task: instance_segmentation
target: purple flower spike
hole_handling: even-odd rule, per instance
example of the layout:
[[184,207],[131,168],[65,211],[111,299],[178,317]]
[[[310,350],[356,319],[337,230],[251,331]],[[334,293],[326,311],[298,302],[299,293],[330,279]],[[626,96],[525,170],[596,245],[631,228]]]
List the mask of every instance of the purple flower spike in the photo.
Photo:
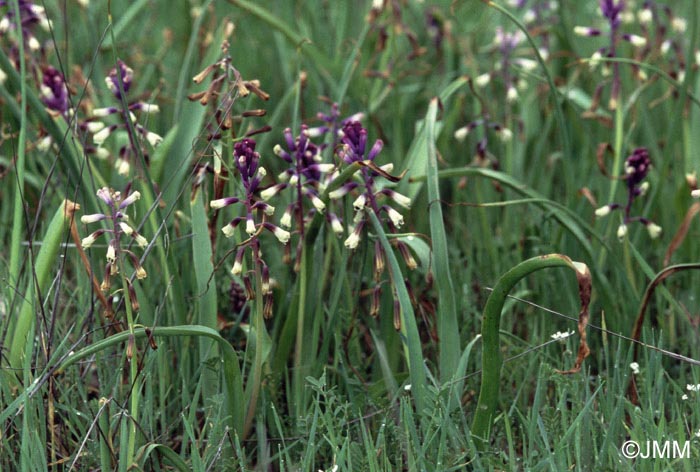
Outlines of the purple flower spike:
[[48,108],[65,116],[70,108],[68,97],[68,90],[63,75],[57,70],[50,66],[46,66],[43,71],[43,78],[41,87],[42,101]]
[[120,76],[121,78],[121,87],[125,93],[128,93],[133,79],[133,70],[122,61],[118,59],[117,67],[113,68],[105,79],[105,81],[110,90],[117,99],[121,99],[120,84]]

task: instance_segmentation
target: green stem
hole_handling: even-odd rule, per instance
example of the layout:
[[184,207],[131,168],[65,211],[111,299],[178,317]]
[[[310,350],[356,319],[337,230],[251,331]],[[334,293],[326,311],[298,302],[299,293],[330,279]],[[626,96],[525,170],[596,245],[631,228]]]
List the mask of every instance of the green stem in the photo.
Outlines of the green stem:
[[123,260],[123,254],[120,254],[120,271],[121,275],[128,329],[130,336],[129,344],[133,342],[133,350],[129,356],[130,376],[130,407],[128,425],[128,443],[126,455],[126,462],[120,462],[120,469],[128,470],[133,461],[135,449],[136,433],[136,424],[138,420],[138,414],[140,395],[140,389],[138,385],[138,350],[135,345],[135,337],[134,339],[135,328],[132,309],[131,293],[128,289],[128,281],[125,274],[125,266]]
[[305,376],[302,368],[303,358],[304,330],[306,306],[307,278],[307,249],[311,250],[311,247],[303,247],[301,255],[298,307],[296,340],[294,362],[293,387],[296,415],[297,418],[302,415],[304,405],[303,390],[303,383]]
[[24,50],[24,39],[18,0],[14,0],[13,4],[16,30],[19,36],[18,44],[20,67],[20,93],[21,97],[20,106],[20,129],[17,146],[17,159],[15,164],[17,189],[15,195],[10,254],[10,268],[9,277],[10,283],[16,287],[19,283],[20,261],[20,250],[24,218],[23,212],[24,182],[27,118],[27,87],[26,66]]
[[[586,276],[590,287],[590,276],[585,264],[574,262],[566,256],[557,253],[533,258],[520,263],[511,269],[499,279],[487,301],[484,311],[482,322],[482,339],[483,343],[482,364],[482,379],[477,406],[471,429],[471,434],[478,448],[483,450],[488,443],[498,400],[501,368],[503,364],[499,340],[500,319],[507,296],[517,282],[526,276],[541,269],[553,267],[567,267],[576,271],[577,277],[581,286],[581,278]],[[584,301],[584,290],[581,291],[582,303],[587,306],[588,301]]]
[[255,338],[255,348],[253,370],[248,397],[248,406],[243,431],[243,438],[247,437],[251,429],[254,418],[261,384],[263,363],[264,359],[264,338],[265,331],[263,310],[264,306],[261,263],[258,257],[255,256],[255,276],[256,280],[255,295],[255,309],[253,326]]

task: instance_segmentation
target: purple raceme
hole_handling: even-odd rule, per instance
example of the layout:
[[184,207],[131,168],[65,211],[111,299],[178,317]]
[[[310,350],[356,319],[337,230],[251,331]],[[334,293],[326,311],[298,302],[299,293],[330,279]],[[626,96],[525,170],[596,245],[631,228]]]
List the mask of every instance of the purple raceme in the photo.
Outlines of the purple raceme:
[[647,192],[649,188],[649,183],[645,179],[651,167],[651,162],[647,148],[637,148],[633,152],[625,161],[625,170],[624,179],[626,183],[628,196],[625,206],[615,203],[608,204],[598,208],[595,212],[596,217],[602,217],[606,216],[615,210],[623,210],[623,220],[617,231],[618,238],[622,240],[627,235],[629,224],[633,222],[640,222],[646,227],[650,237],[654,239],[660,236],[662,228],[650,220],[644,217],[631,215],[632,205],[636,199],[644,196]]
[[[42,49],[42,45],[35,35],[35,29],[38,26],[46,32],[50,30],[51,21],[47,18],[44,7],[34,2],[26,0],[18,0],[18,4],[20,16],[21,32],[25,47],[30,51],[34,52]],[[5,9],[0,20],[0,35],[5,36],[11,34],[17,34],[16,29],[17,22],[15,16],[15,8],[13,0],[0,0],[0,9]]]
[[[147,163],[148,153],[142,141],[146,141],[150,147],[157,147],[162,141],[162,137],[146,128],[138,122],[137,115],[148,115],[158,113],[159,109],[158,105],[141,101],[127,102],[128,92],[132,86],[134,75],[134,71],[119,59],[117,65],[113,68],[105,79],[105,83],[116,100],[116,105],[93,109],[91,117],[80,125],[82,129],[93,133],[93,141],[96,147],[86,147],[99,156],[105,154],[100,151],[105,141],[117,130],[126,129],[130,142],[119,149],[116,167],[120,175],[129,175],[132,164],[138,156],[142,155]],[[112,115],[117,116],[119,121],[112,124],[107,123],[102,120]],[[122,105],[127,103],[126,108]]]
[[[618,57],[620,42],[626,41],[636,48],[644,48],[648,42],[648,38],[640,35],[621,32],[622,20],[630,15],[625,9],[626,5],[625,0],[599,0],[600,11],[608,26],[605,30],[597,27],[579,26],[574,26],[574,33],[580,36],[591,37],[608,36],[608,45],[597,50],[591,57],[589,61],[590,67],[594,69],[601,63],[601,59]],[[619,104],[621,87],[620,65],[617,61],[611,64],[605,63],[604,74],[609,75],[609,68],[612,68],[611,89],[608,105],[609,110],[616,110]],[[595,94],[599,95],[600,87]]]
[[[135,242],[141,249],[149,246],[146,238],[136,231],[130,223],[125,209],[141,198],[139,191],[131,191],[129,185],[123,193],[104,187],[97,191],[97,195],[100,199],[110,210],[105,213],[99,213],[81,216],[81,222],[86,225],[103,221],[107,223],[108,228],[100,228],[81,240],[82,249],[90,249],[101,235],[108,235],[108,243],[105,256],[107,261],[101,288],[104,292],[109,292],[111,288],[111,277],[118,274],[124,258],[129,260],[135,271],[136,279],[144,279],[148,275],[136,255],[130,248],[130,242]],[[130,280],[126,279],[133,311],[138,311],[138,303],[135,292]],[[108,303],[112,303],[112,297],[108,297]]]
[[244,274],[244,257],[247,250],[251,252],[253,264],[255,271],[261,273],[262,286],[256,288],[261,291],[264,298],[264,311],[265,317],[271,316],[273,298],[268,267],[262,258],[259,239],[259,235],[265,230],[271,233],[283,244],[287,244],[291,236],[289,232],[266,220],[269,216],[273,215],[275,208],[267,203],[258,196],[261,183],[266,174],[265,169],[259,165],[260,155],[255,149],[257,144],[254,139],[246,138],[234,144],[233,163],[238,173],[243,190],[243,197],[229,197],[212,200],[209,205],[213,209],[220,209],[235,204],[243,204],[245,216],[237,216],[221,229],[227,239],[235,235],[237,227],[242,226],[248,237],[238,245],[231,273],[235,276],[242,276],[246,287],[252,286],[247,272]]

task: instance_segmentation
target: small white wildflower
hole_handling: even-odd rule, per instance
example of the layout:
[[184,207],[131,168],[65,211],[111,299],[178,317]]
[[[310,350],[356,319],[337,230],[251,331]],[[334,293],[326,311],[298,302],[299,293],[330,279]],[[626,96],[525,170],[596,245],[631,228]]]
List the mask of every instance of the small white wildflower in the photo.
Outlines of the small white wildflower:
[[280,220],[280,225],[284,227],[289,228],[291,227],[291,223],[292,217],[291,212],[288,208],[283,214]]
[[222,231],[227,239],[233,236],[234,234],[234,228],[229,224],[223,227],[222,226]]
[[394,168],[394,164],[392,163],[388,163],[379,167],[379,168],[385,172],[390,173],[392,172]]
[[231,274],[236,276],[241,274],[242,272],[242,262],[239,260],[235,260],[234,264],[231,270]]
[[109,263],[114,263],[116,260],[116,254],[114,246],[110,244],[107,249],[106,258]]
[[273,231],[273,232],[275,236],[281,243],[286,244],[287,244],[290,238],[290,233],[287,231],[281,228],[277,227],[275,227]]
[[681,34],[685,32],[687,28],[687,23],[686,19],[679,17],[674,17],[671,22],[672,29],[676,32]]
[[366,196],[363,194],[357,197],[357,199],[353,202],[353,206],[356,211],[360,211],[361,210],[365,207],[366,203]]
[[138,246],[142,248],[148,246],[148,240],[144,237],[141,235],[139,234],[135,236],[135,240]]
[[337,189],[330,192],[328,195],[330,199],[335,200],[341,198],[347,194],[349,190],[348,190],[346,186],[342,186]]
[[681,398],[683,400],[688,400],[688,398],[689,398],[687,394],[683,394]]
[[39,50],[41,46],[39,42],[35,37],[31,36],[28,41],[28,45],[30,50],[33,51],[37,51]]
[[700,66],[700,50],[696,50],[694,56],[695,60],[695,64],[699,66]]
[[95,134],[93,135],[93,139],[94,143],[98,145],[98,146],[104,143],[104,141],[108,138],[112,131],[113,130],[109,127],[105,127]]
[[0,70],[0,85],[3,85],[5,82],[7,78],[7,74],[1,69]]
[[144,279],[147,277],[147,273],[143,267],[139,266],[136,270],[136,275],[137,279]]
[[404,391],[409,392],[411,391],[411,384],[406,384],[404,387]]
[[611,211],[611,209],[609,205],[605,205],[595,210],[595,216],[601,218],[599,217],[604,217],[608,215]]
[[87,131],[93,134],[94,134],[105,128],[105,124],[101,122],[97,121],[92,121],[94,122],[87,122],[86,127]]
[[700,391],[700,384],[694,384],[696,385],[691,384],[687,384],[687,386],[686,387],[688,391],[692,391],[695,392]]
[[5,16],[0,21],[0,33],[4,33],[7,32],[10,27],[10,23],[9,19]]
[[274,196],[279,192],[280,187],[278,185],[274,185],[260,192],[260,197],[264,200],[268,200]]
[[664,55],[665,55],[670,51],[672,44],[671,40],[670,40],[666,39],[668,40],[663,41],[660,47],[660,52]]
[[153,114],[161,112],[160,111],[160,107],[156,104],[146,103],[142,103],[141,106],[140,110],[145,113],[149,114]]
[[595,51],[592,55],[589,60],[589,68],[592,70],[596,69],[599,64],[601,63],[602,55],[600,51]]
[[499,131],[499,136],[502,142],[506,143],[511,141],[513,136],[513,135],[512,131],[508,128],[501,128],[500,133]]
[[525,71],[531,71],[537,68],[538,66],[538,62],[532,59],[524,58],[519,58],[521,59],[517,59],[517,64],[521,66]]
[[640,373],[639,365],[637,362],[633,362],[631,363],[630,364],[630,369],[631,369],[633,374],[636,375]]
[[480,75],[476,77],[474,81],[475,85],[479,88],[482,88],[489,84],[490,80],[491,80],[491,76],[489,73],[485,73]]
[[574,334],[574,331],[560,332],[558,331],[550,336],[553,340],[557,340],[561,341],[567,338],[573,334]]
[[339,219],[335,218],[334,217],[331,221],[331,227],[334,233],[338,235],[342,234],[344,230],[342,225]]
[[523,17],[523,21],[526,25],[527,24],[534,22],[536,19],[536,14],[532,9],[528,9],[525,13]]
[[228,198],[220,198],[222,199],[218,199],[210,201],[210,208],[213,209],[220,209],[226,206],[228,201]]
[[105,117],[113,113],[114,113],[114,108],[110,107],[106,107],[102,108],[97,108],[93,110],[92,115],[95,117]]
[[358,246],[360,239],[359,235],[357,234],[353,231],[345,241],[344,243],[345,247],[349,248],[350,249],[354,249]]
[[644,8],[637,12],[637,18],[640,24],[645,25],[650,23],[653,19],[653,14],[650,8]]
[[116,163],[116,166],[118,174],[124,176],[128,176],[130,169],[130,165],[128,161],[123,159],[118,159]]
[[659,237],[662,231],[661,227],[653,223],[650,223],[646,225],[649,235],[651,239],[655,239]]
[[146,138],[150,145],[154,147],[158,146],[163,140],[161,136],[157,134],[152,132],[148,132],[146,136]]
[[139,191],[134,191],[125,199],[124,199],[120,205],[120,208],[124,208],[130,205],[136,201],[140,199],[141,196]]
[[47,135],[42,138],[37,142],[36,146],[37,150],[42,151],[40,152],[45,152],[49,150],[53,142],[51,136]]
[[122,230],[125,233],[123,234],[129,235],[133,234],[134,230],[127,224],[123,222],[119,222],[119,225]]
[[700,198],[700,189],[696,189],[691,191],[691,196],[694,198]]
[[617,232],[617,236],[619,240],[623,240],[627,234],[628,230],[627,226],[625,224],[621,224],[618,228]]
[[650,187],[650,185],[648,181],[646,181],[642,183],[639,188],[640,196],[645,196],[648,191]]
[[103,160],[108,158],[110,154],[108,150],[104,148],[100,147],[99,147],[95,149],[94,153],[95,157],[101,160]]
[[506,94],[506,98],[507,102],[511,103],[515,102],[518,98],[518,93],[516,88],[512,86],[510,87],[509,87]]
[[335,165],[331,163],[320,163],[315,165],[319,172],[326,173],[332,172],[335,168]]
[[590,30],[590,28],[585,26],[574,26],[573,31],[575,35],[582,36],[589,36]]
[[312,194],[311,193],[310,198],[312,203],[316,210],[322,213],[325,211],[326,207],[325,203],[317,196]]
[[647,44],[647,40],[643,37],[638,35],[632,34],[631,33],[628,37],[629,42],[634,46],[637,47],[643,47]]
[[397,211],[394,209],[388,206],[387,213],[393,224],[397,227],[401,227],[404,223],[404,219],[402,215]]
[[628,10],[627,10],[620,12],[620,19],[622,23],[629,24],[630,24],[636,21],[635,16],[633,12]]
[[454,132],[454,137],[456,140],[461,142],[465,140],[469,133],[469,129],[468,125],[463,127],[459,128]]
[[96,239],[96,238],[93,233],[86,237],[81,240],[81,245],[83,249],[87,249],[91,247],[94,243]]
[[250,235],[253,235],[256,231],[256,229],[255,224],[253,219],[247,219],[246,222],[246,233]]
[[85,215],[81,216],[81,223],[86,224],[88,224],[100,221],[106,218],[107,217],[103,214],[92,214],[88,215]]
[[410,209],[411,205],[411,199],[408,197],[404,195],[397,192],[392,192],[391,195],[392,200],[394,201],[401,206],[407,209]]
[[684,69],[680,69],[678,72],[676,81],[677,80],[679,82],[684,82],[685,80],[685,71]]

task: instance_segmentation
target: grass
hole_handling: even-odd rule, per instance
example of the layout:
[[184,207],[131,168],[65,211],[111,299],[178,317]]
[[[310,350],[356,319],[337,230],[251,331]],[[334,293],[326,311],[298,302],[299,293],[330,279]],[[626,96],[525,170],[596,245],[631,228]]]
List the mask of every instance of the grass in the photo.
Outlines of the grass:
[[[625,16],[620,31],[646,37],[646,47],[618,40],[615,57],[596,60],[593,53],[610,42],[598,2],[578,2],[554,11],[539,0],[524,3],[424,1],[367,2],[196,0],[45,2],[50,29],[35,21],[18,30],[16,18],[30,15],[27,1],[12,0],[0,8],[9,25],[0,38],[0,242],[0,470],[696,470],[700,462],[700,401],[697,226],[691,191],[697,188],[700,125],[697,53],[700,22],[691,1],[655,3],[651,21]],[[283,130],[298,137],[303,125],[311,128],[309,152],[338,167],[333,181],[316,180],[306,161],[283,158],[291,149]],[[348,146],[353,131],[315,135],[317,126],[342,127],[340,120],[360,112],[367,140],[366,154],[354,163]],[[637,183],[649,182],[644,195],[634,194],[627,219],[623,212],[633,186],[624,162],[638,148],[646,148],[653,167]],[[239,161],[245,136],[255,139],[262,180],[251,184],[240,172],[258,158]],[[116,199],[138,192],[141,198],[122,208],[111,208],[95,194],[104,186],[122,192]],[[657,457],[625,457],[627,442],[669,444]],[[582,261],[591,272],[591,300],[580,294],[571,261]],[[284,181],[280,173],[305,175],[265,201],[276,208],[266,214],[260,192]],[[129,217],[87,222],[82,216],[120,211]],[[615,78],[603,70],[619,70],[618,108],[609,107]],[[573,33],[582,24],[600,28],[605,34],[588,38]],[[120,59],[134,71],[104,82]],[[57,105],[66,78],[70,113]],[[53,72],[60,82],[50,93],[40,83]],[[603,218],[594,211],[614,202],[622,208]],[[137,102],[158,104],[158,114],[131,108]],[[211,203],[230,195],[242,200],[227,207]],[[254,231],[246,231],[248,207],[254,203]],[[81,205],[72,218],[63,210],[66,200]],[[499,30],[514,48],[493,46]],[[113,127],[101,144],[99,122]],[[290,207],[289,235],[279,222]],[[582,329],[591,355],[581,356]],[[341,234],[336,235],[331,215],[341,218]],[[673,446],[688,449],[684,457],[673,456]],[[115,107],[115,114],[96,116],[103,107]],[[650,221],[664,229],[652,239]],[[92,246],[85,238],[99,230]]]

